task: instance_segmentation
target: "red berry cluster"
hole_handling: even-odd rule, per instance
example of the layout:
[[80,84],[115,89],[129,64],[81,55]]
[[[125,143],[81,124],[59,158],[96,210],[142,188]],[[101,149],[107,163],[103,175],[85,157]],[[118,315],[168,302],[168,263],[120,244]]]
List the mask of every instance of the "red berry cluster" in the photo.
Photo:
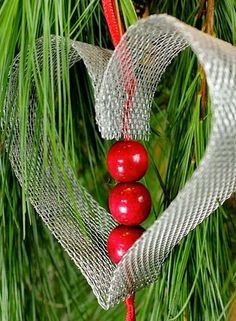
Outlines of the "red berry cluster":
[[119,141],[112,145],[108,153],[107,160],[108,171],[113,178],[120,183],[111,190],[109,197],[109,206],[111,214],[118,223],[122,224],[111,231],[107,243],[108,253],[112,261],[117,264],[128,250],[142,234],[145,230],[137,224],[141,224],[148,216],[151,208],[151,199],[150,194],[144,185],[138,182],[146,173],[148,166],[148,155],[146,150],[142,144],[136,141],[128,141]]

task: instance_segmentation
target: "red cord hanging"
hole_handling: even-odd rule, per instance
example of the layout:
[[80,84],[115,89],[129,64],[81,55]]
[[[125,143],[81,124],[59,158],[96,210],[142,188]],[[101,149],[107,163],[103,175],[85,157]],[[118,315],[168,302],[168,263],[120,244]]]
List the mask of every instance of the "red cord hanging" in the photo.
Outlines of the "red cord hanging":
[[[101,0],[104,12],[108,27],[112,40],[114,47],[116,47],[119,43],[123,34],[124,34],[124,28],[122,23],[119,18],[118,12],[118,8],[116,6],[116,1],[114,0]],[[124,83],[128,96],[127,100],[124,106],[123,130],[124,134],[124,140],[128,140],[130,139],[128,134],[129,112],[131,107],[132,101],[132,97],[134,93],[135,85],[135,78],[133,78],[130,83],[130,80],[127,84],[126,78],[130,79],[130,77],[126,77],[126,75],[123,75],[124,81]],[[129,56],[129,52],[127,48],[127,59]]]
[[115,47],[117,46],[120,41],[121,37],[124,33],[124,29],[123,25],[121,21],[119,21],[118,16],[115,0],[102,0],[102,4],[105,16],[109,30],[114,46]]
[[[114,229],[111,233],[108,239],[108,252],[111,259],[117,264],[126,252],[140,236],[144,230],[138,226],[127,226],[121,225]],[[124,28],[122,23],[119,19],[118,11],[115,0],[101,0],[104,11],[104,13],[112,40],[115,48],[118,45],[124,32]],[[128,141],[128,150],[126,147],[126,155],[122,153],[123,157],[125,156],[125,163],[127,163],[128,153],[133,144],[136,146],[135,151],[135,159],[140,156],[137,149],[137,145],[140,149],[141,144],[137,142],[133,142],[129,140],[128,130],[129,126],[129,114],[132,103],[132,98],[134,94],[135,84],[135,77],[131,77],[131,82],[125,80],[130,78],[123,74],[125,88],[128,96],[124,108],[123,127],[124,141]],[[145,174],[148,164],[148,158],[144,146],[142,149],[144,156],[140,158],[138,166],[140,167],[140,162],[143,161],[141,172],[137,174],[133,165],[128,164],[128,168],[133,172],[131,176],[127,174],[127,167],[125,175],[130,177],[124,179],[130,181],[135,181],[141,178]],[[133,295],[124,301],[126,305],[126,321],[136,321],[135,310],[134,295]],[[151,200],[148,199],[148,209],[136,223],[137,211],[131,211],[132,216],[135,220],[130,220],[129,216],[125,222],[126,225],[130,225],[137,224],[145,219],[149,212],[151,205]],[[114,166],[114,161],[116,164],[118,160],[117,158],[119,153],[116,151],[112,160],[108,156],[108,168],[111,173]],[[127,142],[118,142],[112,146],[114,147],[118,145],[127,144]],[[119,201],[120,195],[116,194],[116,201]],[[129,51],[127,47],[127,58],[129,61]],[[115,187],[124,187],[122,183]],[[134,185],[143,186],[139,183],[134,183]],[[147,192],[149,196],[148,190]]]
[[136,320],[135,311],[135,303],[134,301],[135,297],[133,294],[132,296],[126,299],[125,301],[127,310],[126,315],[126,321],[134,321]]

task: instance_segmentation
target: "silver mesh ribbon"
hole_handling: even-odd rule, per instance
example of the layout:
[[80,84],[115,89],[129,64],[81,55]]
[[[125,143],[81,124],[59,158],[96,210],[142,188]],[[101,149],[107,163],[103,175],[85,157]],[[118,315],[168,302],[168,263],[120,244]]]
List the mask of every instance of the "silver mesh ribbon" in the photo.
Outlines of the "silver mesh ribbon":
[[[127,100],[127,86],[135,77],[135,86],[132,96],[132,104],[129,113],[128,135],[134,139],[147,139],[149,135],[149,123],[151,103],[157,85],[167,66],[180,51],[190,46],[197,56],[205,71],[212,101],[213,118],[210,139],[203,159],[192,177],[166,210],[132,247],[117,266],[114,266],[107,255],[106,244],[107,237],[116,224],[111,217],[78,182],[65,159],[55,169],[52,148],[49,139],[47,150],[47,169],[43,171],[44,146],[41,142],[37,150],[33,148],[32,140],[34,135],[37,100],[32,81],[32,96],[30,100],[29,124],[26,133],[27,148],[22,161],[20,146],[20,133],[17,108],[18,58],[14,61],[7,97],[5,101],[5,116],[10,115],[8,149],[12,166],[21,184],[27,188],[31,202],[45,223],[84,275],[102,307],[108,309],[135,291],[155,281],[165,259],[172,249],[186,235],[207,217],[236,190],[236,49],[229,44],[209,36],[167,15],[154,15],[137,23],[128,29],[114,53],[84,43],[71,41],[68,66],[72,66],[78,59],[83,59],[94,85],[96,118],[102,137],[106,139],[118,139],[123,137],[122,121],[124,117],[124,105]],[[52,37],[53,63],[57,65],[56,47],[66,45],[63,38]],[[37,46],[38,66],[42,66],[42,43],[39,39]]]

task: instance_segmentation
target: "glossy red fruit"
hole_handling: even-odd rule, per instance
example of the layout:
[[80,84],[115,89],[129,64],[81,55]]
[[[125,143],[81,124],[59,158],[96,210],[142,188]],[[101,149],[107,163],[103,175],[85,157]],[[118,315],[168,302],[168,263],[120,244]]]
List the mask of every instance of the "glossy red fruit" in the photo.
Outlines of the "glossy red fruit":
[[138,225],[144,221],[147,217],[150,211],[151,207],[151,198],[149,192],[143,184],[136,182],[132,183],[121,183],[115,186],[111,191],[109,197],[109,205],[110,211],[115,220],[120,223],[126,225]]
[[143,233],[145,231],[142,227],[138,226],[126,226],[120,225],[113,229],[108,237],[107,246],[109,256],[113,262],[117,264],[128,250]]
[[112,145],[108,153],[107,158],[107,162],[108,170],[111,176],[115,179],[120,182],[127,182],[136,181],[142,178],[145,174],[147,170],[148,166],[148,155],[146,150],[144,146],[140,143],[136,141],[119,141]]

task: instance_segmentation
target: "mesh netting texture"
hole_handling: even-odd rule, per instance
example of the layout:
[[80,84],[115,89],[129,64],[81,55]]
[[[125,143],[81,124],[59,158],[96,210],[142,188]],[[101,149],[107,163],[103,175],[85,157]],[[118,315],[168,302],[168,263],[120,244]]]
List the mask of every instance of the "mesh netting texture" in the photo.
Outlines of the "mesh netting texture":
[[[23,154],[20,148],[20,138],[21,132],[18,119],[17,94],[19,59],[15,59],[10,77],[8,93],[5,103],[5,116],[7,120],[9,137],[8,148],[11,164],[21,185],[27,188],[29,199],[42,219],[84,275],[102,307],[108,309],[135,291],[155,281],[165,259],[175,245],[186,235],[207,217],[236,190],[236,49],[231,45],[207,35],[167,15],[154,15],[142,20],[130,27],[113,53],[107,50],[79,42],[70,41],[70,45],[68,68],[82,58],[94,85],[96,120],[102,137],[106,139],[118,139],[123,137],[124,106],[127,100],[128,92],[132,90],[132,102],[128,119],[128,136],[134,139],[148,139],[150,111],[153,96],[163,73],[174,57],[181,51],[190,46],[203,66],[205,71],[212,102],[213,117],[211,134],[205,155],[192,177],[166,210],[132,247],[116,267],[108,257],[106,246],[107,237],[116,224],[110,214],[106,212],[78,182],[76,177],[64,158],[62,163],[55,167],[52,148],[49,138],[46,152],[43,143],[43,124],[36,124],[36,118],[38,99],[34,91],[36,86],[32,80],[32,91],[28,116],[28,126],[25,133],[27,146]],[[65,45],[65,39],[52,36],[51,41],[53,55],[51,58],[55,67],[58,62],[57,48]],[[36,51],[39,70],[43,62],[42,55],[43,51],[42,40],[38,40]],[[36,129],[39,137],[36,149],[33,143]],[[47,158],[46,170],[43,169],[45,154]]]

